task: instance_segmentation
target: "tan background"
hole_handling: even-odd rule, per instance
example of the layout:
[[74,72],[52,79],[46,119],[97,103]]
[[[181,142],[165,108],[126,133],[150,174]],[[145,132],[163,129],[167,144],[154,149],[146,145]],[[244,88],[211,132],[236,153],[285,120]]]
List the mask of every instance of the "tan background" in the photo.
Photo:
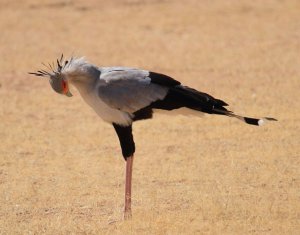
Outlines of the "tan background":
[[[80,1],[20,1],[0,0],[0,103],[0,234],[236,234],[300,234],[300,124],[299,99],[300,77],[300,2],[296,0],[285,1],[267,0],[242,1],[238,0],[214,1],[209,0],[161,1],[156,0]],[[168,74],[188,85],[209,93],[228,102],[236,113],[260,117],[266,115],[277,117],[280,121],[261,128],[245,125],[239,121],[224,117],[208,116],[202,119],[196,118],[159,116],[150,121],[135,123],[134,130],[137,149],[134,167],[133,206],[134,219],[126,222],[122,221],[123,199],[124,165],[116,135],[110,125],[104,123],[83,102],[76,91],[72,99],[57,95],[51,90],[47,80],[31,76],[26,73],[41,68],[40,62],[54,61],[63,52],[67,55],[86,56],[88,60],[100,66],[120,65],[144,68]]]

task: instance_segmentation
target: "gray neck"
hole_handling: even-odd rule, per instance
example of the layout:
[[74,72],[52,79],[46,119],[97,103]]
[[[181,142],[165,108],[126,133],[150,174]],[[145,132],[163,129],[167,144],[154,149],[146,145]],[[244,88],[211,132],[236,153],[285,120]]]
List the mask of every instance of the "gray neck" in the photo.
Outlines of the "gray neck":
[[82,95],[83,95],[90,92],[94,87],[96,83],[100,76],[100,72],[98,69],[94,68],[89,68],[89,70],[87,71],[80,71],[80,73],[76,72],[76,75],[72,74],[67,75],[69,83],[75,86],[80,93]]

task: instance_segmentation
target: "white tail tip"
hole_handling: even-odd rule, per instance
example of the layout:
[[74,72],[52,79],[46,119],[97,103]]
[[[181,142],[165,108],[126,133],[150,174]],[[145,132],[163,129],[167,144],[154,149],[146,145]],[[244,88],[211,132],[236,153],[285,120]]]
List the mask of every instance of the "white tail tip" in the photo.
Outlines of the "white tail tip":
[[266,122],[271,121],[279,121],[277,119],[269,117],[265,117],[263,118],[258,121],[258,125],[261,126],[265,124]]
[[265,124],[265,121],[262,119],[261,118],[258,122],[258,125],[261,126]]

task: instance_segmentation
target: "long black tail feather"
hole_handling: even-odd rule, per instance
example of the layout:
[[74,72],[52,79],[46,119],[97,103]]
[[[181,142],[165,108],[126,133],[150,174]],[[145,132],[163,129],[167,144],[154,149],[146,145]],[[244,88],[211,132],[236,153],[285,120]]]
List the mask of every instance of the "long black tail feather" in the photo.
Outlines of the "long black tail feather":
[[164,100],[157,101],[151,104],[151,108],[170,110],[186,107],[195,110],[210,114],[225,115],[225,116],[234,117],[246,123],[246,124],[259,126],[264,124],[265,121],[277,121],[276,119],[268,117],[257,119],[259,118],[246,117],[235,114],[223,106],[228,106],[228,104],[222,100],[214,98],[210,95],[196,90],[192,88],[185,86],[179,85],[174,87],[170,88],[169,92]]

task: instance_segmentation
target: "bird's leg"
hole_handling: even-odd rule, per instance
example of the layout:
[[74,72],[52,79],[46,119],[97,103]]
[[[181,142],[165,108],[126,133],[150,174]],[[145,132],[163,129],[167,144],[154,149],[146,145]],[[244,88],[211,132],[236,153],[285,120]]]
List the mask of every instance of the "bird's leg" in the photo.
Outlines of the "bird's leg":
[[134,156],[133,155],[129,157],[127,157],[126,162],[126,168],[125,185],[125,204],[124,215],[124,219],[130,219],[132,214],[131,213],[131,197],[132,179],[132,174],[133,160]]
[[133,139],[132,130],[132,125],[128,126],[123,126],[113,123],[113,125],[119,138],[120,144],[121,144],[122,152],[123,156],[126,161],[126,166],[125,187],[125,204],[124,215],[124,219],[128,219],[131,218],[131,197],[132,175],[132,168],[135,149],[135,144]]

